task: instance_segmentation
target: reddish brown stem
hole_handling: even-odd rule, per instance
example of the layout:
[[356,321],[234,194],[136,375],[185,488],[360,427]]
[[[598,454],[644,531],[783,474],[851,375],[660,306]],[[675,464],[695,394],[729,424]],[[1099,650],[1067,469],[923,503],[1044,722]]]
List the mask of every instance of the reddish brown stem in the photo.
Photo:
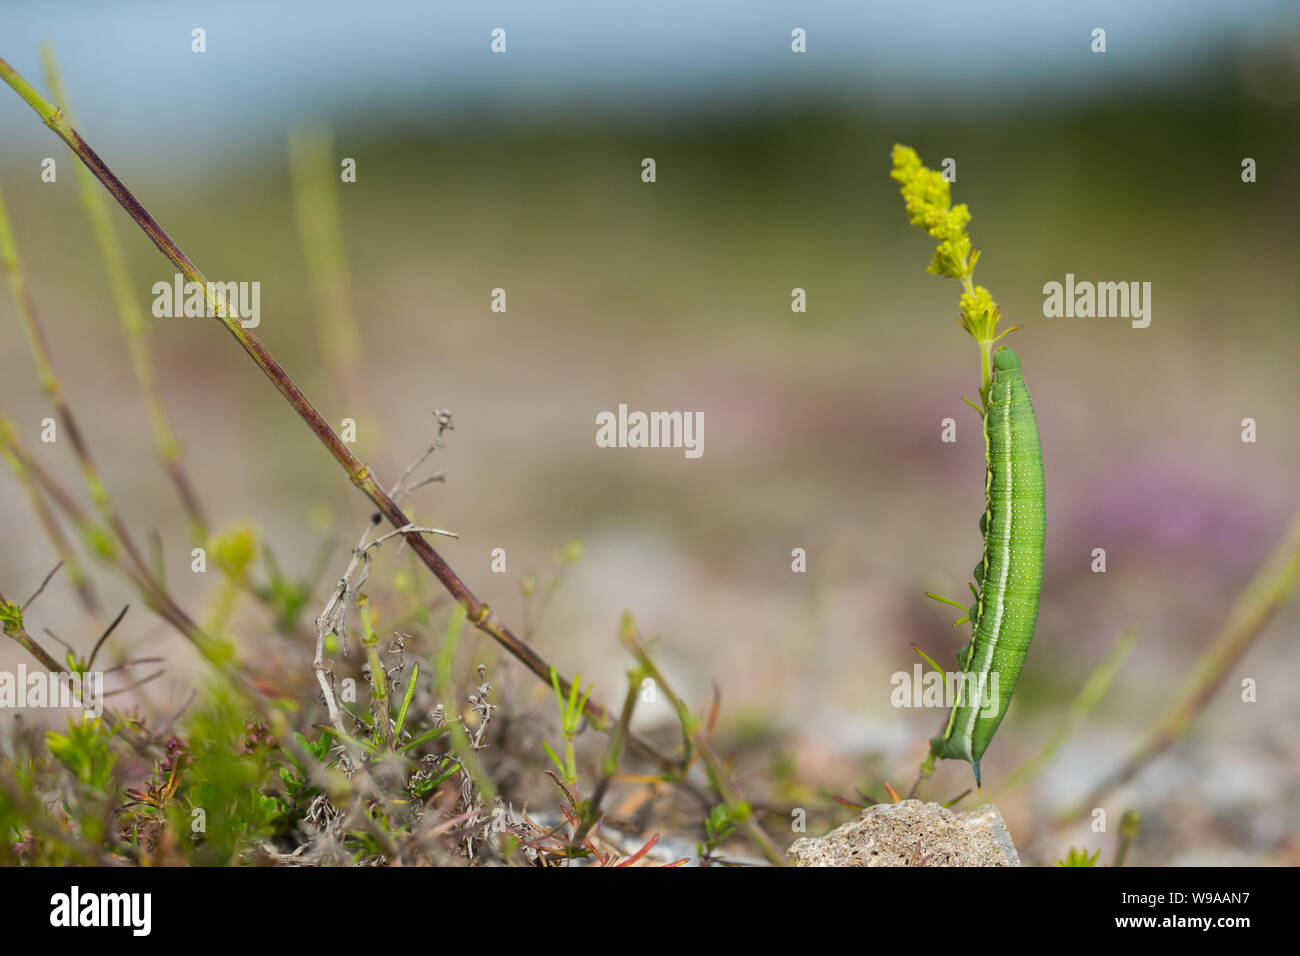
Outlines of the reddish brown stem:
[[[373,476],[369,468],[354,455],[256,335],[240,323],[233,310],[213,292],[209,291],[209,307],[343,468],[353,482],[397,530],[412,526],[412,522]],[[52,106],[0,58],[0,75],[38,114],[53,131],[58,134],[160,250],[191,281],[208,288],[203,274],[58,110]],[[469,621],[504,647],[540,679],[549,683],[552,668],[542,657],[493,616],[491,610],[469,588],[419,532],[406,533],[405,539],[414,552],[456,600],[465,606]],[[649,743],[632,734],[628,741],[630,747],[667,770],[677,770],[675,762]],[[605,731],[612,726],[607,710],[590,699],[586,711],[594,725]],[[568,695],[571,683],[560,676],[561,691]]]

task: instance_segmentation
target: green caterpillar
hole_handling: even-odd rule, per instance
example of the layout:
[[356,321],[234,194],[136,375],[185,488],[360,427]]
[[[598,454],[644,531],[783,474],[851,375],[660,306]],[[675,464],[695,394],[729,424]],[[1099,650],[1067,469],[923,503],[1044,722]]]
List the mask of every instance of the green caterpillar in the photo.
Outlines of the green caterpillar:
[[979,523],[985,544],[983,558],[974,570],[976,603],[967,610],[974,627],[971,640],[957,655],[962,674],[956,701],[942,735],[931,740],[932,753],[941,758],[966,760],[973,765],[978,788],[980,784],[980,761],[1007,710],[1034,631],[1042,582],[1045,524],[1043,467],[1040,442],[1034,411],[1016,352],[1003,348],[995,352],[984,417],[987,468],[986,481],[987,506]]

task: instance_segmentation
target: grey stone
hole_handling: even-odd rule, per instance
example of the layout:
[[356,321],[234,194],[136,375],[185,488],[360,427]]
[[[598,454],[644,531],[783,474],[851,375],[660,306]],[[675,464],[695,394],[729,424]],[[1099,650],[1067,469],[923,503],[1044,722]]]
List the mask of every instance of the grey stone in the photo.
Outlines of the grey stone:
[[1020,866],[1019,856],[997,807],[990,804],[965,813],[956,813],[936,803],[924,803],[918,800],[907,800],[896,803],[875,805],[868,808],[857,819],[844,824],[820,838],[801,838],[786,851],[795,866]]

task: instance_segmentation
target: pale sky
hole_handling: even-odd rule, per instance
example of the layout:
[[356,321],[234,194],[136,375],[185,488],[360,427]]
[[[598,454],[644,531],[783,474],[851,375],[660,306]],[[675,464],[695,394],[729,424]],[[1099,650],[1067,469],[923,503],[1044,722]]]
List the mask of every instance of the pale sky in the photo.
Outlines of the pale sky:
[[[36,46],[41,38],[53,41],[87,136],[118,153],[189,155],[281,144],[285,125],[298,113],[391,124],[520,117],[533,121],[558,109],[600,121],[625,122],[798,105],[820,97],[900,110],[940,102],[967,108],[1068,108],[1081,99],[1149,85],[1177,89],[1207,63],[1222,63],[1244,45],[1295,28],[1297,5],[1286,0],[1041,0],[1037,2],[994,0],[763,2],[756,0],[653,0],[647,3],[553,0],[504,3],[391,0],[295,2],[96,2],[14,4],[5,12],[0,54],[43,89]],[[8,155],[45,134],[7,90],[0,91],[0,148]],[[1088,49],[1093,27],[1106,28],[1108,53],[1097,56]],[[492,28],[506,28],[508,53],[489,52]],[[790,53],[790,30],[807,30],[808,53]],[[206,29],[208,53],[190,52],[192,28]]]

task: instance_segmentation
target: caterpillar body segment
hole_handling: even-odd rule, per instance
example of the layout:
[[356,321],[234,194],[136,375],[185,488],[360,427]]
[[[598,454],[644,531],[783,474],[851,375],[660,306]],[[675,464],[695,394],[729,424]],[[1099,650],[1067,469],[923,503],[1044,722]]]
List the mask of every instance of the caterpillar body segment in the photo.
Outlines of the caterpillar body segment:
[[972,640],[957,656],[963,674],[957,689],[957,698],[943,733],[932,741],[932,750],[941,758],[966,760],[973,765],[978,786],[980,782],[979,763],[1007,710],[1034,631],[1042,582],[1045,521],[1042,455],[1036,418],[1017,355],[1005,347],[994,354],[994,368],[984,420],[986,452],[986,510],[979,523],[984,534],[984,556],[974,573],[979,595],[974,607]]

